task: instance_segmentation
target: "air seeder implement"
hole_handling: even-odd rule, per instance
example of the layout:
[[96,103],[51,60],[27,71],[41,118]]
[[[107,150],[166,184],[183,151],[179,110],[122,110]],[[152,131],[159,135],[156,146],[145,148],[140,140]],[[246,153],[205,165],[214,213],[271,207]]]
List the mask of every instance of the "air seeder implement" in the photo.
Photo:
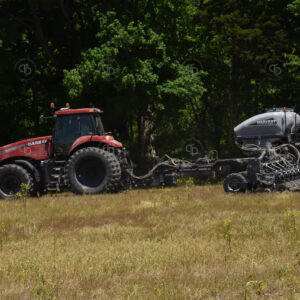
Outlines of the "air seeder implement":
[[186,160],[172,158],[168,156],[157,160],[156,164],[145,176],[135,176],[133,172],[133,164],[125,147],[109,133],[105,132],[101,118],[102,111],[96,108],[74,109],[67,107],[55,112],[54,116],[48,117],[41,116],[41,120],[48,119],[54,119],[53,135],[24,140],[0,147],[0,198],[13,198],[20,192],[22,183],[27,185],[30,194],[59,191],[66,188],[77,194],[95,194],[103,192],[117,192],[128,188],[143,187],[175,186],[179,176],[192,177],[225,177],[224,188],[227,192],[242,192],[259,188],[270,190],[297,189],[300,184],[300,176],[299,153],[297,149],[299,145],[298,132],[300,125],[300,116],[290,110],[275,110],[254,117],[244,122],[235,128],[236,142],[249,157],[237,159],[211,159],[207,157],[197,157]]

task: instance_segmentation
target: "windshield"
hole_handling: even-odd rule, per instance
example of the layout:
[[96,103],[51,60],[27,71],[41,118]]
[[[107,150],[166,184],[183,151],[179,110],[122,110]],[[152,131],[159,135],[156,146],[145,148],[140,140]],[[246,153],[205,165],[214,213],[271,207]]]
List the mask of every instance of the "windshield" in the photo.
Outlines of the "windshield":
[[96,134],[100,135],[104,135],[104,130],[102,122],[100,115],[101,114],[96,114],[95,117],[95,122]]
[[68,115],[62,115],[57,118],[55,134],[55,142],[56,152],[61,154],[62,153],[67,153],[74,142],[78,138],[81,136],[93,135],[94,131],[93,121],[90,114],[72,114]]

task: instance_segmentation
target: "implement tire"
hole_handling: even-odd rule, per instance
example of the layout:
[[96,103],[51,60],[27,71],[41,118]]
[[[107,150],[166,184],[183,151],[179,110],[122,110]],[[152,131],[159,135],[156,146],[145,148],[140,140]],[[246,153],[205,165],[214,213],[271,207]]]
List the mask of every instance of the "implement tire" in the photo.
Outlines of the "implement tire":
[[16,197],[16,194],[22,191],[21,183],[28,185],[28,190],[30,194],[32,193],[34,184],[33,183],[33,179],[31,175],[27,170],[20,166],[15,164],[8,164],[0,167],[0,199],[12,199]]
[[88,147],[76,151],[68,160],[66,168],[66,180],[68,188],[73,192],[77,194],[95,194],[107,191],[114,191],[119,182],[120,178],[121,170],[119,162],[113,154],[96,147]]
[[224,184],[223,184],[225,192],[234,193],[245,193],[245,192],[247,188],[247,180],[242,174],[238,173],[232,173],[227,176],[224,181]]

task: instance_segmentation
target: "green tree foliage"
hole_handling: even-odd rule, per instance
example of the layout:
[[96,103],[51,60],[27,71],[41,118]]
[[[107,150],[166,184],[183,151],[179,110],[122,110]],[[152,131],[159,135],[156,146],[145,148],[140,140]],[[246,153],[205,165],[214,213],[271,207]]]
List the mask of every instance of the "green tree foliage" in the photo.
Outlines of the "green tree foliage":
[[[129,133],[135,134],[134,128],[138,129],[138,143],[137,148],[143,157],[146,153],[146,146],[150,141],[150,136],[154,133],[158,120],[164,115],[168,118],[168,107],[172,104],[177,107],[184,107],[187,99],[191,100],[197,97],[201,97],[205,90],[201,78],[200,73],[196,75],[190,72],[174,57],[167,54],[165,41],[162,34],[158,34],[140,21],[122,24],[114,12],[109,12],[105,15],[97,12],[96,17],[99,24],[99,31],[96,35],[98,45],[82,53],[81,63],[71,70],[65,72],[64,84],[69,92],[69,96],[76,99],[80,96],[81,100],[73,101],[78,105],[83,105],[88,98],[91,105],[98,105],[109,113],[106,124],[111,128],[117,129],[118,134],[123,132],[122,138],[125,139],[130,127]],[[134,135],[129,139],[134,142]]]
[[296,0],[288,5],[288,9],[293,15],[291,22],[293,26],[293,30],[291,33],[293,45],[291,52],[286,54],[287,64],[286,64],[289,70],[290,79],[293,84],[292,86],[295,93],[295,97],[299,100],[300,82],[300,51],[299,47],[300,39],[299,37],[300,33],[300,0]]
[[[208,57],[208,79],[205,85],[209,99],[206,104],[211,116],[217,109],[222,120],[215,120],[218,130],[211,135],[220,137],[215,142],[220,141],[221,145],[227,145],[227,149],[232,153],[233,127],[245,118],[262,110],[266,107],[274,106],[293,105],[282,92],[286,89],[286,78],[284,73],[281,81],[273,80],[272,74],[268,74],[268,62],[275,60],[284,61],[284,53],[291,50],[291,42],[289,38],[289,26],[288,22],[289,14],[286,9],[288,1],[271,0],[267,1],[219,1],[202,1],[199,8],[199,23],[206,28],[205,34],[208,40],[207,47],[214,53],[215,61]],[[208,131],[214,126],[209,124]],[[216,144],[215,148],[220,149],[220,145]]]
[[[132,0],[118,1],[44,0],[0,0],[0,108],[3,113],[0,123],[0,140],[2,145],[24,137],[51,133],[48,126],[42,127],[38,124],[39,113],[49,113],[49,103],[54,101],[59,108],[66,102],[71,102],[72,107],[97,106],[104,110],[103,117],[106,129],[128,146],[135,157],[141,159],[155,150],[158,155],[166,153],[184,156],[186,151],[182,146],[189,138],[201,141],[205,149],[217,149],[222,156],[237,155],[233,142],[233,128],[241,121],[271,106],[290,106],[300,110],[299,99],[299,62],[300,0],[237,1],[205,0]],[[31,59],[37,68],[32,80],[20,80],[16,75],[15,65],[22,58]],[[280,70],[281,76],[274,77],[271,70]]]

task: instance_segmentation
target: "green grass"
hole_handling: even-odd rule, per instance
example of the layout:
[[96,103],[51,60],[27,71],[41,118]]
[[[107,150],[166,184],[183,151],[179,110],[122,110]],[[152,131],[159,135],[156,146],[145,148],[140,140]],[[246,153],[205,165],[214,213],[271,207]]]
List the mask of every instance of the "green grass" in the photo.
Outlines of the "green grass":
[[170,189],[136,190],[114,195],[76,196],[70,193],[11,201],[0,201],[0,299],[196,299],[300,299],[300,194],[289,193],[230,195],[224,193],[221,186],[187,187]]

